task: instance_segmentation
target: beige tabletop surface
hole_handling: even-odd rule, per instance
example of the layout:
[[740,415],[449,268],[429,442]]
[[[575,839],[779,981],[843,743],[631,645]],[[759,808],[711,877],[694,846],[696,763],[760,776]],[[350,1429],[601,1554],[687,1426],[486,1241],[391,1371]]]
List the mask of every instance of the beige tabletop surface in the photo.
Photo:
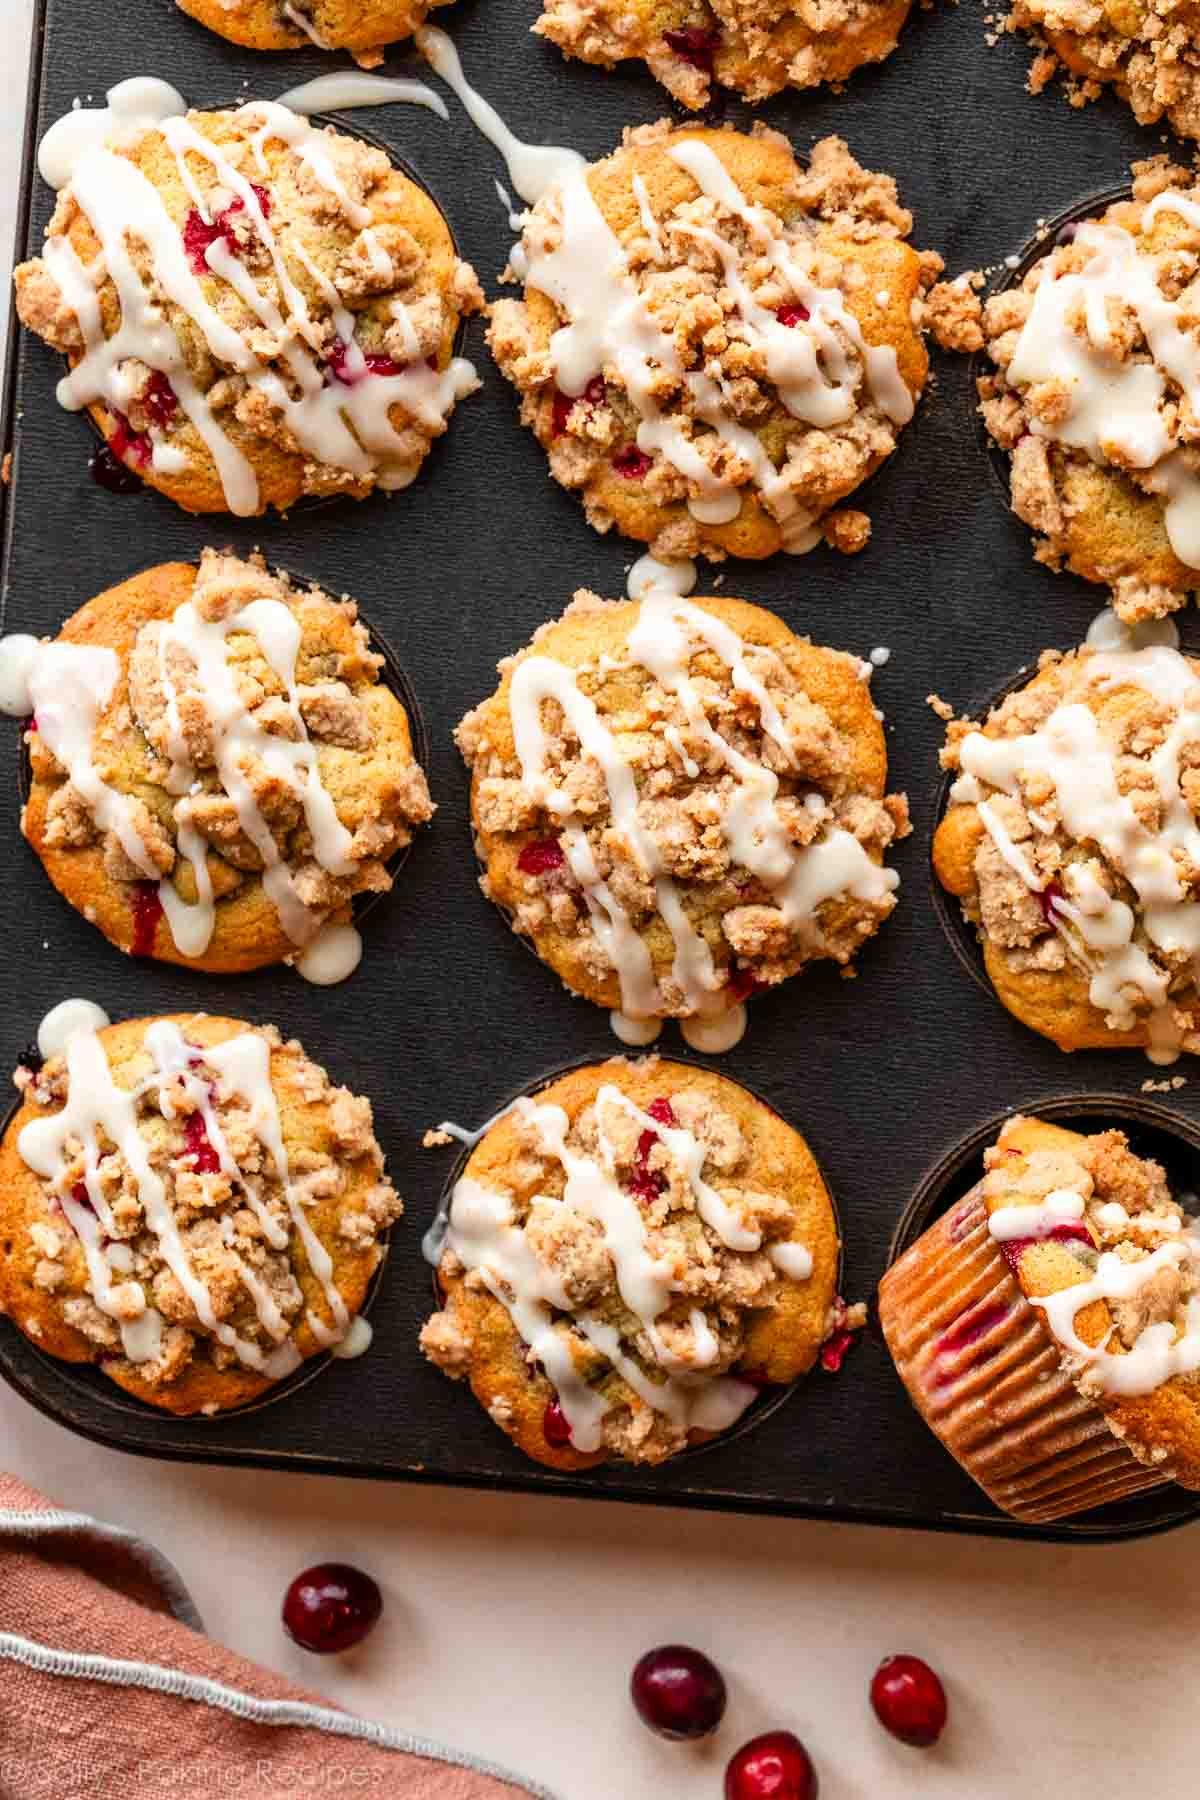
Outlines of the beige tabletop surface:
[[[160,1465],[111,1453],[75,1438],[0,1386],[0,1462],[65,1503],[98,1512],[153,1539],[181,1569],[211,1633],[231,1647],[323,1690],[348,1709],[491,1756],[545,1782],[566,1800],[720,1800],[724,1760],[747,1736],[785,1726],[801,1734],[819,1768],[822,1800],[1020,1800],[1195,1800],[1200,1793],[1200,1735],[1190,1673],[1200,1676],[1200,1533],[1193,1529],[1127,1546],[1035,1546],[873,1529]],[[639,1726],[626,1698],[630,1667],[648,1646],[680,1640],[701,1646],[720,1663],[731,1689],[728,1715],[716,1740],[700,1749],[658,1742]],[[288,1580],[314,1560],[350,1560],[373,1572],[385,1592],[385,1618],[367,1645],[344,1659],[309,1659],[282,1636],[277,1614]],[[911,1751],[885,1737],[868,1710],[867,1685],[878,1659],[896,1650],[924,1655],[944,1674],[952,1723],[935,1752]],[[11,246],[18,177],[30,0],[0,0],[0,241]]]

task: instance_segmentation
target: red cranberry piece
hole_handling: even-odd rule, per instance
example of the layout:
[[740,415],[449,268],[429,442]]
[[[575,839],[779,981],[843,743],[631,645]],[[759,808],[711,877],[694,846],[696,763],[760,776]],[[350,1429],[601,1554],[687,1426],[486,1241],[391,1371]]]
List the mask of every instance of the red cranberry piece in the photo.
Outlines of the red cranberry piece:
[[185,1127],[185,1152],[192,1157],[194,1170],[198,1173],[217,1172],[221,1166],[219,1155],[209,1139],[203,1113],[196,1111],[188,1116]]
[[991,1329],[1009,1316],[1010,1308],[1002,1302],[994,1302],[968,1311],[937,1340],[938,1353],[950,1354],[976,1343]]
[[631,480],[642,480],[650,470],[652,460],[634,444],[630,444],[617,451],[611,459],[614,470],[624,478]]
[[339,338],[334,338],[326,354],[327,366],[334,379],[343,385],[352,386],[372,375],[391,376],[401,373],[401,365],[385,354],[377,352],[361,352],[364,367],[350,366],[351,346]]
[[518,856],[518,869],[524,874],[538,876],[562,867],[565,861],[565,854],[557,837],[532,840],[524,846]]
[[547,1404],[543,1418],[543,1434],[548,1445],[554,1448],[565,1448],[572,1444],[571,1428],[560,1402],[556,1397]]
[[843,1328],[833,1332],[820,1349],[820,1361],[822,1368],[828,1372],[835,1373],[840,1370],[848,1353],[855,1343],[857,1334]]
[[[667,1188],[667,1177],[660,1171],[649,1170],[648,1159],[653,1146],[660,1141],[657,1132],[647,1129],[640,1134],[636,1153],[634,1169],[629,1184],[630,1189],[637,1199],[648,1204]],[[663,1096],[652,1101],[646,1112],[659,1123],[669,1127],[675,1126],[677,1122],[669,1100]]]
[[27,1070],[32,1074],[36,1075],[44,1065],[45,1060],[36,1044],[32,1041],[20,1051],[16,1060],[18,1066]]
[[164,429],[168,427],[178,410],[178,399],[167,377],[160,371],[154,370],[142,396],[143,408],[155,424]]
[[658,1735],[673,1740],[695,1740],[711,1735],[720,1724],[727,1704],[726,1684],[717,1666],[703,1653],[684,1645],[668,1645],[649,1651],[640,1658],[632,1672],[630,1688],[633,1704],[643,1723]]
[[133,918],[133,940],[130,951],[134,956],[148,957],[153,955],[157,926],[164,913],[156,882],[147,880],[134,883],[132,888],[131,903]]
[[1052,926],[1057,924],[1056,913],[1057,903],[1065,899],[1065,891],[1061,883],[1056,879],[1052,879],[1040,890],[1037,896],[1046,923]]
[[149,464],[152,453],[152,445],[148,434],[134,432],[128,418],[122,413],[112,408],[114,424],[109,440],[110,449],[118,459],[144,468]]
[[663,32],[664,41],[678,58],[691,66],[708,73],[712,71],[715,50],[719,41],[717,30],[700,27],[686,27]]
[[762,982],[749,969],[735,969],[730,975],[727,987],[730,996],[738,1003],[744,1002],[767,985]]
[[[205,252],[220,238],[232,253],[238,254],[239,246],[231,221],[234,216],[247,210],[241,197],[235,197],[227,208],[215,214],[207,223],[196,208],[191,209],[185,219],[182,232],[185,251],[194,273],[202,275],[210,272]],[[264,218],[269,216],[271,203],[268,191],[258,183],[250,183]]]
[[105,490],[114,494],[125,495],[145,492],[144,485],[136,473],[125,465],[114,453],[107,443],[98,447],[89,459],[88,469],[92,479]]
[[947,1721],[947,1699],[942,1683],[935,1671],[921,1659],[907,1654],[886,1657],[876,1671],[870,1686],[871,1705],[884,1728],[905,1743],[918,1747],[930,1747],[940,1736]]
[[74,1203],[90,1212],[95,1210],[85,1182],[79,1181],[72,1187],[70,1197]]
[[300,1647],[315,1654],[339,1653],[355,1646],[367,1636],[382,1613],[382,1596],[376,1582],[368,1575],[350,1565],[331,1563],[312,1567],[293,1580],[284,1597],[282,1619],[286,1632]]
[[1025,1237],[1001,1241],[999,1245],[1002,1254],[1014,1273],[1018,1270],[1021,1255],[1031,1245],[1038,1242],[1055,1241],[1066,1243],[1076,1241],[1094,1249],[1093,1240],[1086,1226],[1081,1222],[1065,1222],[1040,1237]]
[[602,376],[597,375],[589,380],[581,395],[577,396],[566,395],[556,387],[554,391],[552,405],[552,436],[559,437],[566,429],[571,412],[576,405],[583,403],[590,409],[602,403],[606,397],[606,385]]
[[726,1768],[724,1790],[726,1800],[817,1800],[819,1788],[817,1775],[807,1751],[797,1737],[789,1731],[779,1730],[765,1733],[751,1740],[735,1753]]
[[776,317],[782,325],[793,328],[803,322],[808,321],[811,315],[808,308],[798,302],[790,302],[782,305],[776,309]]

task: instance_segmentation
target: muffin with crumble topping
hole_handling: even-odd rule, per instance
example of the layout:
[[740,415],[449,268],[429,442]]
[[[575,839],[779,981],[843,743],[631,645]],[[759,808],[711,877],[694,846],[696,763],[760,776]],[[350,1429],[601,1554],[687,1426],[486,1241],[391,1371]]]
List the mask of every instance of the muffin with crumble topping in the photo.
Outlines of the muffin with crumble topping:
[[30,785],[21,828],[60,894],[122,950],[219,975],[302,958],[329,928],[349,924],[353,899],[389,889],[393,862],[434,810],[405,707],[388,682],[355,606],[268,570],[260,557],[245,559],[209,549],[197,566],[175,562],[148,569],[89,601],[65,623],[57,638],[38,644],[28,676]]
[[118,1387],[153,1406],[178,1415],[219,1412],[260,1397],[323,1349],[360,1349],[370,1333],[359,1315],[384,1254],[384,1234],[403,1209],[385,1170],[368,1102],[331,1083],[323,1069],[273,1028],[197,1013],[74,1028],[57,1054],[16,1072],[22,1101],[0,1144],[0,1310],[42,1351],[69,1364],[95,1363]]
[[793,0],[675,0],[544,0],[544,11],[533,28],[571,57],[609,68],[629,59],[640,59],[674,99],[693,111],[707,106],[722,86],[757,102],[787,87],[802,89],[844,82],[857,68],[884,60],[895,49],[913,0],[824,0],[820,7]]
[[885,1339],[914,1406],[948,1449],[998,1506],[1027,1523],[1049,1523],[1173,1481],[1200,1488],[1200,1236],[1158,1163],[1134,1154],[1123,1131],[1083,1134],[1034,1117],[1013,1116],[984,1155],[984,1178],[904,1252],[879,1284],[879,1316]]
[[804,168],[779,132],[678,127],[663,121],[627,131],[620,149],[592,165],[575,164],[529,211],[509,265],[525,294],[493,304],[488,340],[498,365],[520,395],[522,418],[547,452],[554,479],[581,496],[590,524],[647,543],[657,557],[765,558],[781,549],[803,553],[824,538],[845,553],[863,549],[871,526],[865,512],[843,504],[894,450],[926,382],[925,295],[942,267],[941,258],[910,246],[911,221],[891,178],[862,169],[839,138],[822,140]]
[[657,1463],[728,1428],[744,1415],[765,1385],[791,1382],[809,1369],[841,1313],[835,1297],[840,1247],[832,1203],[812,1154],[800,1134],[748,1092],[712,1071],[651,1058],[635,1064],[619,1058],[573,1071],[514,1104],[486,1132],[467,1160],[436,1234],[441,1308],[422,1329],[421,1347],[448,1375],[466,1380],[491,1418],[527,1455],[555,1469],[580,1470],[608,1460]]
[[386,47],[410,38],[436,6],[447,4],[449,0],[176,0],[182,11],[226,40],[253,50],[275,51],[300,49],[310,44],[326,50],[347,49],[363,68],[374,68],[383,61]]
[[483,304],[474,272],[458,258],[448,225],[432,199],[373,146],[330,127],[319,128],[275,102],[248,102],[232,111],[175,113],[152,120],[113,118],[107,141],[72,151],[42,254],[15,270],[16,309],[22,322],[69,361],[58,399],[71,410],[87,408],[120,465],[191,512],[253,515],[287,507],[303,496],[364,495],[409,486],[459,398],[478,385],[471,365],[453,354],[460,320]]
[[886,794],[886,744],[860,659],[798,639],[774,614],[727,596],[688,600],[654,587],[639,601],[609,603],[585,591],[519,655],[501,663],[501,687],[461,722],[456,738],[472,770],[471,805],[485,891],[571,990],[634,1021],[713,1019],[822,958],[846,966],[894,909],[897,876],[882,865],[889,844],[909,830],[905,797]]

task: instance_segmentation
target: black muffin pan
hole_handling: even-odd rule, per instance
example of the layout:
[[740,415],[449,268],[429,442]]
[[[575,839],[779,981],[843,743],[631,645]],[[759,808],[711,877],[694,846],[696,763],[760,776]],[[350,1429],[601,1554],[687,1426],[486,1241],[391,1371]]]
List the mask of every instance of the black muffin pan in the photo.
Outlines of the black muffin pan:
[[[42,344],[12,332],[7,387],[2,629],[50,634],[85,599],[147,565],[227,543],[352,595],[399,659],[425,716],[437,816],[364,926],[365,960],[348,984],[315,990],[284,969],[219,979],[123,958],[58,897],[18,833],[19,730],[6,727],[0,798],[5,877],[0,969],[6,995],[0,1063],[10,1067],[48,1008],[71,993],[92,996],[113,1018],[200,1008],[277,1024],[374,1105],[379,1134],[406,1207],[372,1305],[375,1345],[363,1361],[330,1364],[245,1413],[175,1421],[132,1402],[96,1372],[56,1365],[0,1320],[0,1371],[31,1403],[84,1436],[133,1453],[192,1460],[1076,1541],[1146,1534],[1198,1516],[1200,1499],[1173,1487],[1051,1529],[1017,1525],[994,1510],[910,1408],[881,1342],[868,1330],[835,1376],[817,1370],[748,1428],[654,1471],[614,1466],[567,1478],[525,1460],[464,1390],[423,1362],[416,1337],[433,1301],[420,1246],[457,1151],[421,1148],[422,1133],[445,1118],[474,1126],[555,1068],[619,1051],[603,1012],[569,996],[478,893],[463,769],[450,737],[459,716],[493,689],[495,665],[583,587],[618,597],[639,547],[589,529],[575,500],[555,485],[472,321],[465,342],[483,377],[408,492],[250,521],[190,518],[157,494],[111,495],[88,478],[94,434],[54,401],[61,364]],[[1164,1073],[1135,1053],[1063,1055],[1011,1019],[954,955],[932,901],[927,857],[939,798],[941,725],[925,702],[935,692],[962,709],[995,693],[1045,646],[1078,643],[1105,595],[1034,564],[1027,530],[1007,513],[974,423],[967,359],[935,357],[934,380],[898,452],[861,494],[875,527],[867,550],[720,567],[721,589],[775,609],[794,630],[856,653],[892,649],[873,686],[887,719],[891,789],[908,791],[915,830],[890,857],[901,878],[900,905],[847,982],[825,965],[753,1001],[747,1038],[713,1066],[750,1087],[807,1135],[838,1201],[845,1237],[843,1290],[850,1301],[870,1296],[912,1200],[948,1205],[977,1175],[980,1127],[1010,1109],[1070,1101],[1062,1116],[1090,1117],[1089,1095],[1155,1145],[1173,1141],[1172,1172],[1200,1188],[1200,1087],[1187,1060]],[[1027,94],[1028,49],[1011,38],[989,48],[981,13],[915,11],[895,56],[833,93],[783,93],[754,113],[732,100],[718,110],[735,124],[759,117],[804,150],[837,131],[868,167],[894,172],[916,220],[915,243],[940,250],[951,273],[1021,253],[1039,223],[1127,180],[1128,164],[1163,147],[1112,96],[1078,114],[1057,93]],[[313,52],[257,56],[225,44],[162,0],[122,0],[98,30],[87,0],[46,0],[37,22],[20,256],[37,248],[54,199],[37,177],[32,150],[50,121],[134,73],[165,77],[196,106],[278,94],[348,60]],[[529,34],[537,0],[461,0],[435,17],[457,41],[467,71],[522,137],[605,154],[623,130],[672,112],[670,98],[635,65],[610,73],[571,63]],[[383,143],[433,192],[492,297],[512,239],[493,179],[509,182],[503,164],[449,94],[450,124],[407,104],[342,115],[342,123]],[[438,82],[402,47],[386,69]],[[1165,1074],[1188,1083],[1147,1103],[1141,1084]],[[697,1061],[669,1025],[657,1048]]]

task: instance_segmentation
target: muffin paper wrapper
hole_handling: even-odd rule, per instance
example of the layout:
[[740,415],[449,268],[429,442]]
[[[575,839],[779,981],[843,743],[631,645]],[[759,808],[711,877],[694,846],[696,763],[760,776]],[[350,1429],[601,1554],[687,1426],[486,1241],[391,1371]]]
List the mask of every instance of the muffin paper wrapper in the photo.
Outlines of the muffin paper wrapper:
[[923,1234],[886,1273],[879,1287],[880,1322],[890,1351],[914,1405],[946,1447],[998,1507],[1024,1523],[1046,1523],[1165,1485],[1162,1473],[1139,1462],[1110,1429],[1100,1408],[1080,1394],[1063,1368],[1057,1346],[1037,1309],[1029,1304],[988,1230],[987,1209],[977,1186]]

